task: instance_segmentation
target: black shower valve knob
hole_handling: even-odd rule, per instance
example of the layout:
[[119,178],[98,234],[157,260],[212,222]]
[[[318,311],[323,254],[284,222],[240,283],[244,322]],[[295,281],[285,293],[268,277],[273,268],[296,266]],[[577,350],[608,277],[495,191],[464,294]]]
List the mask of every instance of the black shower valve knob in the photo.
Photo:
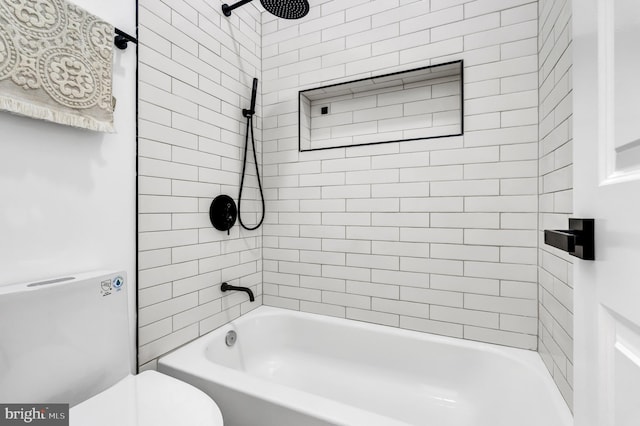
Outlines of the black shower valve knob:
[[237,209],[235,201],[230,197],[226,195],[219,195],[212,201],[209,212],[210,221],[215,229],[222,231],[227,231],[228,235],[230,234],[230,229],[235,225],[237,218]]

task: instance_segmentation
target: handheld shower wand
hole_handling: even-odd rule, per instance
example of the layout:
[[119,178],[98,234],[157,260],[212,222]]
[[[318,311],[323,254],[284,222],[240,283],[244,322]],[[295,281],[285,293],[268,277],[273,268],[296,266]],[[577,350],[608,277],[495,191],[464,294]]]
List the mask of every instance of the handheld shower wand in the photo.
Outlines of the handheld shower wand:
[[[254,77],[250,109],[242,109],[243,116],[247,118],[247,123],[244,156],[238,202],[238,211],[237,213],[238,219],[242,227],[247,230],[256,230],[261,226],[265,218],[265,201],[258,165],[253,127],[253,118],[255,111],[257,93],[258,79]],[[247,162],[247,156],[249,141],[249,134],[251,134],[251,140],[253,151],[253,155],[256,169],[256,173],[262,204],[262,214],[259,223],[254,227],[248,227],[243,222],[241,214],[241,206]]]

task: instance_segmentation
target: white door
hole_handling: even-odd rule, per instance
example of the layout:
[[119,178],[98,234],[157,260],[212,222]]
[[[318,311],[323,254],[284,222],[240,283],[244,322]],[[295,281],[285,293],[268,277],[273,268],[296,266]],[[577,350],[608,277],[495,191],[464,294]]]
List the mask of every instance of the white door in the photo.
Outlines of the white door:
[[574,264],[575,302],[574,410],[576,426],[640,426],[640,0],[573,0],[574,98],[574,187],[575,217],[595,219],[595,261],[576,260]]

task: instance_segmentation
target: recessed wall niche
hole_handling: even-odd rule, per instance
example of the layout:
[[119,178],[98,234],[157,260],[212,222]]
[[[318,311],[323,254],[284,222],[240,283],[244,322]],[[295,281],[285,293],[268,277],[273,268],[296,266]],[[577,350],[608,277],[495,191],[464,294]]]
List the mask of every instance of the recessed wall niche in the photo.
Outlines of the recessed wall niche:
[[456,61],[443,64],[373,77],[306,90],[299,92],[299,151],[310,151],[363,145],[463,135],[463,61]]

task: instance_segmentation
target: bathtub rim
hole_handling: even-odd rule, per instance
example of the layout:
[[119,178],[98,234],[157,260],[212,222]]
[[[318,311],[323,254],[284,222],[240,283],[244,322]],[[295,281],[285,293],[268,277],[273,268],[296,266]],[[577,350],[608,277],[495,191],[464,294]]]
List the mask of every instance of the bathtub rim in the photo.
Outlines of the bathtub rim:
[[[537,378],[541,379],[544,387],[550,392],[550,399],[559,416],[559,426],[573,426],[573,417],[565,401],[537,351],[516,348],[495,344],[469,340],[371,323],[355,320],[262,305],[243,315],[213,330],[193,341],[161,357],[158,361],[158,370],[172,376],[173,371],[193,376],[274,404],[285,407],[296,412],[302,412],[337,425],[348,424],[351,417],[353,421],[368,418],[372,420],[384,419],[389,426],[411,426],[408,423],[346,404],[332,399],[253,376],[245,372],[210,361],[206,353],[212,338],[220,336],[224,339],[224,334],[230,330],[238,330],[243,324],[262,317],[283,316],[294,318],[304,317],[331,324],[346,325],[355,329],[367,330],[386,335],[397,336],[475,350],[509,359],[533,372]],[[331,416],[332,410],[339,410],[340,416]],[[301,400],[305,400],[303,411],[299,409]]]

